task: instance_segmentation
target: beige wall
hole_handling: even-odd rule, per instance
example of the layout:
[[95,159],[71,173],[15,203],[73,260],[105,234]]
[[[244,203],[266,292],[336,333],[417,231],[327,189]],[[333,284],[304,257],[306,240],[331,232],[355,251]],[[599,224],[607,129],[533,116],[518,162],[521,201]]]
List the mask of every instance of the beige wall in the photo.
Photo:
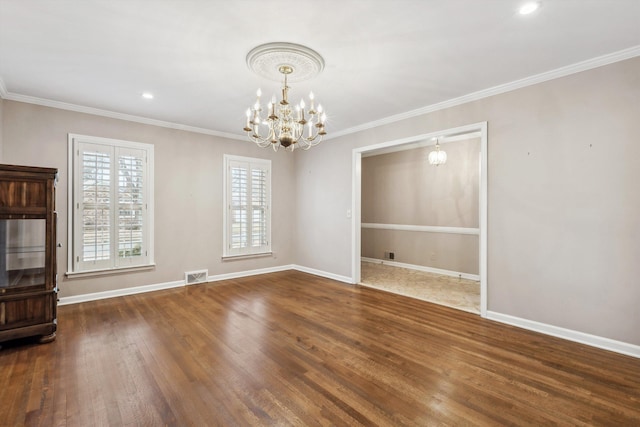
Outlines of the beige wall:
[[[58,240],[63,246],[58,252],[58,271],[61,277],[60,296],[65,297],[106,290],[183,280],[185,271],[207,268],[212,275],[291,264],[293,260],[291,244],[292,232],[290,225],[277,218],[291,218],[290,211],[295,202],[295,186],[292,181],[294,160],[290,153],[275,153],[271,150],[262,150],[247,142],[216,137],[5,100],[4,105],[4,162],[8,163],[59,168],[60,179],[57,189],[56,203],[59,214]],[[67,133],[73,133],[154,144],[155,166],[155,259],[157,266],[154,270],[87,278],[68,278],[64,276],[67,264],[67,190],[68,186]],[[273,230],[272,234],[274,257],[222,262],[222,208],[223,153],[272,159],[272,184],[274,189],[272,197]]]
[[[479,138],[442,143],[440,148],[448,153],[447,163],[437,167],[428,164],[428,155],[435,147],[425,147],[362,158],[362,171],[361,214],[363,223],[414,225],[473,228],[479,228],[479,166],[480,142]],[[361,256],[383,260],[385,252],[393,251],[397,262],[406,263],[479,275],[479,254],[478,237],[426,232],[387,230],[362,228]]]
[[[67,133],[74,133],[154,143],[156,158],[156,270],[88,279],[62,279],[61,297],[103,290],[181,280],[186,269],[209,268],[211,275],[294,263],[337,275],[351,277],[351,245],[352,149],[484,121],[488,121],[488,310],[639,345],[640,310],[636,309],[640,298],[640,262],[640,191],[636,190],[640,177],[640,120],[640,57],[625,61],[327,141],[307,152],[277,153],[257,149],[248,143],[4,100],[2,104],[2,162],[57,167],[62,172],[57,201],[60,214],[59,239],[62,244],[58,266],[60,273],[66,271]],[[223,153],[273,158],[273,244],[278,258],[267,258],[221,263],[222,179],[222,157]]]
[[447,270],[455,272],[475,275],[479,275],[479,237],[475,235],[418,232],[414,231],[402,231],[382,229],[369,229],[363,228],[361,234],[361,256],[371,258],[384,259],[384,253],[393,250],[396,262]]
[[438,166],[428,165],[428,155],[435,148],[431,146],[366,157],[362,159],[362,187],[361,198],[362,222],[477,228],[479,224],[479,166],[480,142],[479,138],[442,143],[441,148],[448,156],[446,164]]
[[640,172],[640,57],[620,62],[335,139],[296,157],[297,205],[298,231],[295,249],[297,264],[346,276],[351,276],[351,222],[344,214],[351,204],[352,152],[355,148],[484,121],[488,124],[488,310],[633,344],[640,345],[640,287],[637,282],[640,275],[640,192],[637,188]]

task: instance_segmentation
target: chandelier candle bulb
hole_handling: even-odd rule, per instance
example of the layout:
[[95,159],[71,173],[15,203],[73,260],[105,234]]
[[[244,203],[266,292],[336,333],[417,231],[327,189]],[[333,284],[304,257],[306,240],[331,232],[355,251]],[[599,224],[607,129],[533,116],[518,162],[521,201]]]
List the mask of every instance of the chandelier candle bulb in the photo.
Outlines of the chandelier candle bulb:
[[251,131],[250,124],[250,117],[251,113],[250,109],[247,109],[246,114],[246,124],[244,130],[246,132],[247,132]]
[[310,107],[309,114],[315,114],[314,107],[314,96],[313,92],[310,92],[309,95],[310,103]]
[[259,88],[256,93],[257,97],[255,105],[255,110],[260,110],[260,98],[262,93],[260,88]]
[[304,100],[301,100],[300,103],[300,107],[301,117],[299,118],[299,122],[304,125],[306,123],[305,116],[305,105]]

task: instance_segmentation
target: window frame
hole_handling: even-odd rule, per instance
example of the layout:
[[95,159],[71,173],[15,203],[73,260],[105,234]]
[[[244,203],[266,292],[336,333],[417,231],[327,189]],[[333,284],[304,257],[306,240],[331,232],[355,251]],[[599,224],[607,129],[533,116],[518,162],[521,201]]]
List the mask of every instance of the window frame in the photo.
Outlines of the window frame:
[[[223,157],[223,251],[222,260],[226,259],[267,256],[272,254],[271,230],[272,230],[271,218],[272,170],[272,162],[268,159],[255,158],[225,154]],[[252,170],[259,169],[266,171],[266,194],[265,198],[266,204],[264,208],[266,218],[265,233],[266,244],[254,247],[250,244],[243,248],[231,248],[231,236],[232,232],[231,213],[231,198],[232,194],[231,187],[232,183],[231,168],[233,164],[247,164],[248,174],[250,178]],[[247,218],[251,218],[253,211],[251,204],[247,204],[248,209]],[[247,241],[252,237],[247,229]],[[251,188],[251,180],[248,178],[248,187]],[[251,199],[251,194],[247,194],[247,199]]]
[[[68,134],[68,213],[67,236],[68,247],[66,276],[104,274],[154,267],[154,148],[153,144],[74,134]],[[109,260],[88,262],[79,260],[83,250],[81,241],[83,217],[80,211],[82,180],[80,152],[81,148],[92,146],[97,151],[110,155],[109,177],[110,207],[109,223],[110,229],[110,237]],[[118,222],[120,218],[117,213],[119,208],[118,185],[121,170],[118,166],[119,157],[140,153],[144,158],[142,181],[143,194],[142,199],[142,254],[139,258],[119,257],[118,230]]]

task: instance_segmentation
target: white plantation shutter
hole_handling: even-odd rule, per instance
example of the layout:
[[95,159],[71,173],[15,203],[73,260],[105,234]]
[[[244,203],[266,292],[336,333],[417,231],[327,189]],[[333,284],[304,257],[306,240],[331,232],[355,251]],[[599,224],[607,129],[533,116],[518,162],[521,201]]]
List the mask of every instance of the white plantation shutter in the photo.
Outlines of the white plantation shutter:
[[225,217],[225,246],[223,251],[225,256],[251,255],[270,252],[270,172],[271,164],[269,160],[247,158],[235,156],[225,156],[225,204],[226,208]]
[[93,268],[102,268],[111,266],[112,225],[111,214],[112,194],[112,174],[113,165],[111,151],[108,147],[97,146],[92,144],[81,144],[78,154],[80,162],[80,172],[81,176],[78,196],[79,204],[75,205],[80,220],[78,226],[78,244],[79,252],[76,259],[80,265]]
[[152,176],[150,169],[149,159],[153,160],[153,145],[99,138],[70,135],[73,166],[73,176],[71,180],[73,199],[70,205],[72,237],[70,236],[71,256],[69,272],[79,272],[114,269],[152,264],[152,251],[150,247],[152,240],[152,214],[149,210],[150,195],[152,190]]
[[268,212],[267,193],[267,186],[268,170],[263,166],[256,165],[251,168],[251,213],[251,246],[255,248],[262,248],[267,246],[267,216]]
[[230,190],[231,198],[229,206],[230,216],[230,249],[241,251],[247,247],[248,217],[248,205],[247,201],[248,187],[248,178],[247,180],[248,171],[245,164],[233,162],[230,167],[230,173],[231,179]]
[[118,246],[118,266],[135,265],[144,260],[145,241],[144,237],[145,227],[145,191],[144,178],[146,174],[145,167],[145,151],[120,148],[115,150],[117,154],[118,184],[117,190],[118,196],[117,224]]

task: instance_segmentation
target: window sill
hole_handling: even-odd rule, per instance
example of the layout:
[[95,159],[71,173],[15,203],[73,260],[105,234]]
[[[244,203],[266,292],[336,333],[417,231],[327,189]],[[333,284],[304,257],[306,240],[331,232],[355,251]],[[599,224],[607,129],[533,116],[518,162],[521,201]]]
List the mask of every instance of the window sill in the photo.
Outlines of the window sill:
[[145,270],[150,270],[155,268],[157,264],[153,263],[139,266],[124,267],[104,269],[86,271],[74,272],[66,272],[65,276],[69,278],[77,278],[97,276],[119,274],[138,271]]
[[221,257],[222,261],[231,261],[247,259],[265,257],[269,257],[273,256],[273,252],[269,251],[270,252],[265,252],[252,254],[232,255],[226,255]]

